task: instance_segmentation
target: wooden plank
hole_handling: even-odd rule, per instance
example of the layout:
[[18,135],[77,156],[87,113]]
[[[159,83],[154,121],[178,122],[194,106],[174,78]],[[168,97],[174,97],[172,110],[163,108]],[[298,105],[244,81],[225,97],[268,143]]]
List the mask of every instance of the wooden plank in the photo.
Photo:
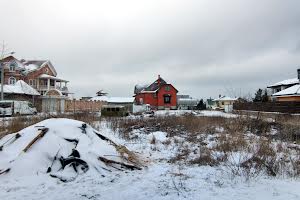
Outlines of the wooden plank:
[[49,129],[48,128],[44,128],[39,131],[37,136],[24,148],[23,152],[27,152],[29,149],[35,142],[41,138],[47,133]]

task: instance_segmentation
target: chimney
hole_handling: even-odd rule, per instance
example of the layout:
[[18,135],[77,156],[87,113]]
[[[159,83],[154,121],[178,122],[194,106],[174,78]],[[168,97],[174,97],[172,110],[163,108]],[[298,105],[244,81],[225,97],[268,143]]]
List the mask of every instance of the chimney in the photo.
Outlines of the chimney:
[[300,67],[298,70],[297,68],[298,78],[300,82]]
[[158,75],[158,79],[157,82],[159,86],[160,84],[160,78],[161,80],[160,75]]

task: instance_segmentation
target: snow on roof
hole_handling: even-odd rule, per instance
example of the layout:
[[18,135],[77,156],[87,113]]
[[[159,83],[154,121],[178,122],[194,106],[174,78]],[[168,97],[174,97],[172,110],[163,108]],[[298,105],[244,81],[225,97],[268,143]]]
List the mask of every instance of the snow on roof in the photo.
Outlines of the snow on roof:
[[138,84],[134,86],[136,87],[134,88],[139,89],[143,89],[149,86],[149,84]]
[[235,101],[239,98],[234,98],[226,96],[222,96],[224,97],[219,97],[219,98],[212,100],[215,101]]
[[137,84],[136,86],[135,84],[134,93],[136,94],[140,93],[142,91],[150,85],[151,84]]
[[56,75],[57,75],[57,73],[54,67],[50,61],[48,60],[21,60],[21,62],[20,62],[25,70],[25,73],[28,73],[41,68],[45,66],[46,65],[48,65],[52,72]]
[[109,103],[133,103],[135,98],[133,97],[110,97],[108,100]]
[[288,85],[298,84],[299,83],[299,79],[297,78],[294,78],[290,79],[284,80],[268,86],[268,88],[271,87],[281,86]]
[[15,83],[16,84],[10,85],[4,85],[4,93],[15,94],[22,94],[31,95],[35,96],[40,95],[36,90],[22,80],[20,80]]
[[37,65],[33,64],[28,64],[30,65],[25,65],[24,68],[29,71],[32,71],[37,69],[39,67]]
[[97,96],[92,98],[89,100],[94,101],[105,101],[109,103],[133,103],[134,101],[134,97],[113,97],[101,96]]
[[[136,94],[143,93],[154,93],[158,91],[163,85],[172,85],[168,83],[163,79],[162,79],[159,75],[157,80],[156,80],[151,84],[150,85],[146,84],[139,84],[135,85],[134,93]],[[173,85],[172,87],[177,91],[177,90]]]
[[155,93],[159,90],[157,89],[155,90],[146,91],[148,90],[143,90],[139,93]]
[[22,63],[24,65],[25,69],[30,71],[35,70],[39,68],[44,66],[48,61],[46,60],[28,60],[24,61],[24,59]]
[[273,94],[272,96],[285,96],[296,95],[300,95],[300,84],[296,84],[298,85],[295,85],[286,89],[283,90],[279,92]]
[[108,101],[108,97],[106,96],[95,96],[97,97],[93,97],[89,100],[92,101]]

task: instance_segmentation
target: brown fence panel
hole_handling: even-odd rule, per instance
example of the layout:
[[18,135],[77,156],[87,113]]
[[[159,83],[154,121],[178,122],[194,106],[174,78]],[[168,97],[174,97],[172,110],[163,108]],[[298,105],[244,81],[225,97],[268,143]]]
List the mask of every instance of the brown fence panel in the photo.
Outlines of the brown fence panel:
[[236,110],[242,110],[257,111],[272,112],[291,113],[300,113],[300,102],[250,102],[248,103],[234,103],[233,105],[233,109]]
[[99,101],[93,101],[75,100],[66,100],[65,103],[65,112],[96,112],[100,111],[103,105],[103,102]]

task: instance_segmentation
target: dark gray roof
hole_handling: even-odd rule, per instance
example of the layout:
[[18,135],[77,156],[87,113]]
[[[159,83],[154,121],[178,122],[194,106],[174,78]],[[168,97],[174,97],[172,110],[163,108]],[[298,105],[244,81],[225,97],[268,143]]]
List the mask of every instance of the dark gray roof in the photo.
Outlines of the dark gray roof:
[[161,78],[158,78],[157,80],[143,90],[144,91],[155,91],[159,89],[161,85],[163,85],[167,84],[167,82]]
[[160,77],[158,79],[151,84],[149,85],[136,85],[134,91],[135,95],[136,94],[143,92],[154,92],[158,90],[161,86],[167,84],[167,82],[163,79]]

